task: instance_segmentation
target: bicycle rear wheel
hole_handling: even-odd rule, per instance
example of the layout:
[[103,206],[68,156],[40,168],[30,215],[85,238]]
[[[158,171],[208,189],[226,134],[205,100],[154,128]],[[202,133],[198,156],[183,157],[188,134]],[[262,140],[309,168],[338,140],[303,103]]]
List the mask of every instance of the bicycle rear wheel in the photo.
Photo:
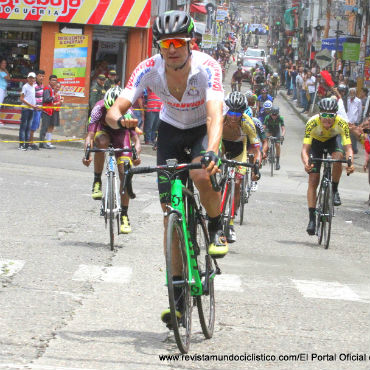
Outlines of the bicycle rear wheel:
[[115,198],[115,192],[113,174],[111,173],[109,174],[108,175],[108,197],[107,208],[106,212],[108,213],[109,228],[110,242],[110,246],[111,250],[114,250],[114,220]]
[[197,258],[199,274],[201,278],[203,289],[203,294],[196,296],[196,300],[200,322],[205,338],[210,339],[213,335],[215,320],[215,308],[214,285],[214,279],[216,271],[216,267],[212,258],[208,254],[209,237],[204,218],[200,216],[196,223],[195,235],[194,240],[196,249],[199,253]]
[[331,231],[331,227],[333,212],[333,197],[332,186],[330,182],[326,188],[325,192],[324,203],[325,225],[323,229],[323,235],[324,245],[325,249],[328,249],[330,241]]
[[[172,213],[169,217],[167,229],[166,242],[166,252],[167,282],[169,303],[171,315],[171,326],[174,331],[175,339],[178,347],[181,353],[187,353],[190,345],[191,329],[192,299],[190,291],[189,278],[189,266],[187,260],[185,241],[181,222],[177,213]],[[182,272],[174,281],[173,274],[172,258],[174,254],[180,256]],[[179,320],[176,314],[176,310],[181,311],[181,317]],[[175,294],[175,288],[177,292],[181,291],[181,294]],[[172,248],[173,244],[178,246]]]

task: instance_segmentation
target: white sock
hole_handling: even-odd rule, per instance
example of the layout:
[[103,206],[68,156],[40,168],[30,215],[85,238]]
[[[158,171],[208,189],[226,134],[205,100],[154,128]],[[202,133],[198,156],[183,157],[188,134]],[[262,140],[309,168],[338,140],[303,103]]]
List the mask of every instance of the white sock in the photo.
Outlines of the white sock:
[[48,132],[47,132],[45,136],[46,140],[48,143],[49,144],[51,144],[51,142],[50,142],[52,137],[52,133]]

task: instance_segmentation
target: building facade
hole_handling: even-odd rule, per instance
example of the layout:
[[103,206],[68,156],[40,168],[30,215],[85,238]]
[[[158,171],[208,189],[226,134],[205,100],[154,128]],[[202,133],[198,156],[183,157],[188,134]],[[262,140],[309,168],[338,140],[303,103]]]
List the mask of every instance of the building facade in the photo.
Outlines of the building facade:
[[[107,74],[109,70],[115,70],[123,85],[136,65],[148,55],[148,29],[150,25],[151,0],[4,0],[0,0],[0,56],[7,60],[11,78],[5,103],[19,104],[20,89],[28,73],[40,69],[46,72],[45,84],[51,74],[56,74],[62,85],[61,92],[65,100],[64,105],[72,109],[62,109],[60,130],[67,135],[78,135],[83,132],[87,121],[89,94],[90,88],[99,73]],[[0,119],[6,123],[19,122],[21,112],[15,107],[3,107],[0,112]]]

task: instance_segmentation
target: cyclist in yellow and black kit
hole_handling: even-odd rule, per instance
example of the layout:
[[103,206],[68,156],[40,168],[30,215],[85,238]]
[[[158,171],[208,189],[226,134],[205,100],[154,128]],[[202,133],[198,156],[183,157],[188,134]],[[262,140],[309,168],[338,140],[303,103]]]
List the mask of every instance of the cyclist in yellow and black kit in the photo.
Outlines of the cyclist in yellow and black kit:
[[[309,175],[309,179],[307,195],[309,214],[309,223],[306,231],[310,235],[315,235],[315,220],[316,192],[320,179],[320,172],[321,162],[309,164],[309,155],[312,154],[314,158],[321,158],[325,149],[332,155],[333,159],[342,159],[345,151],[346,158],[353,157],[353,153],[348,122],[337,114],[338,104],[336,99],[324,98],[319,103],[320,113],[312,117],[306,124],[305,133],[301,155],[305,170]],[[333,163],[332,184],[334,196],[334,206],[340,206],[341,202],[338,190],[338,184],[340,180],[342,169],[341,163]],[[346,168],[348,174],[354,172],[354,166],[352,165]]]
[[[222,142],[223,146],[223,152],[227,153],[232,160],[242,162],[246,162],[248,153],[254,154],[254,162],[258,161],[261,162],[260,142],[254,122],[248,115],[244,113],[247,106],[247,102],[245,96],[238,92],[232,92],[225,101],[226,104],[229,109],[226,114],[224,121]],[[243,176],[246,174],[246,167],[240,167],[236,169],[235,186],[235,213],[237,212],[240,202],[240,188]],[[236,236],[233,225],[233,220],[231,220],[228,242],[236,242]],[[252,178],[253,181],[258,181],[259,178],[253,173]]]

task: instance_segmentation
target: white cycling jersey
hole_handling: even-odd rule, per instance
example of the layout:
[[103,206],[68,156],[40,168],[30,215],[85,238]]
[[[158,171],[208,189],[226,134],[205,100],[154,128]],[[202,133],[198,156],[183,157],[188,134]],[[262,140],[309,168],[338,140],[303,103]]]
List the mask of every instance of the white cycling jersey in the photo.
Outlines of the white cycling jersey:
[[158,54],[140,63],[132,74],[125,88],[120,95],[133,103],[139,98],[144,89],[148,87],[160,98],[163,104],[160,114],[160,119],[180,129],[188,129],[206,124],[206,102],[211,100],[224,101],[224,92],[222,84],[222,71],[219,63],[207,54],[197,51],[192,51],[191,62],[191,69],[189,73],[187,87],[180,102],[169,92],[165,72],[165,64],[163,58]]

